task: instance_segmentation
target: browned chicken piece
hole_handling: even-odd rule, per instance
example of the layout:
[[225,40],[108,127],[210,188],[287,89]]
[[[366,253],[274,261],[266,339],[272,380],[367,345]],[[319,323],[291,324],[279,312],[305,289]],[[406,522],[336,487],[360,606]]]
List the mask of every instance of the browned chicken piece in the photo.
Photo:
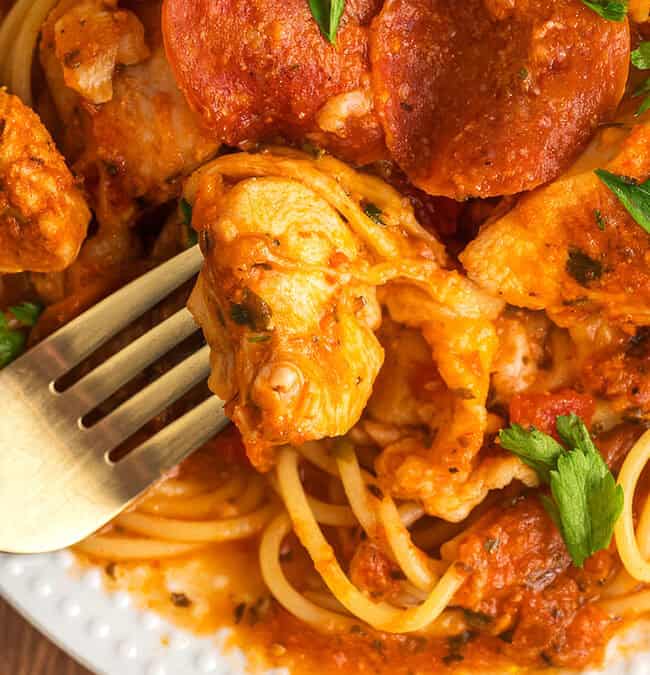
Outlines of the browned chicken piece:
[[138,18],[131,12],[117,9],[117,0],[87,0],[74,5],[54,23],[54,40],[56,56],[62,65],[65,84],[91,103],[100,104],[111,100],[113,93],[113,77],[116,67],[139,63],[149,57],[149,50],[144,39],[144,28]]
[[[380,298],[396,321],[421,329],[453,399],[450,412],[455,432],[468,421],[470,409],[484,404],[494,333],[491,323],[502,304],[481,293],[458,273],[446,269],[446,258],[440,244],[417,223],[408,202],[378,178],[358,173],[328,156],[314,161],[302,153],[235,154],[217,159],[192,176],[185,193],[193,204],[193,226],[199,230],[206,262],[190,305],[212,348],[213,368],[210,387],[228,402],[228,413],[240,428],[251,460],[260,468],[272,466],[274,446],[342,435],[357,422],[373,390],[373,385],[384,360],[384,351],[375,334],[381,323]],[[480,442],[485,413],[472,422],[471,440]],[[460,327],[467,329],[460,339],[448,339]],[[448,451],[441,432],[440,453]]]
[[615,196],[594,174],[593,169],[603,167],[614,173],[644,181],[650,177],[650,123],[647,119],[631,128],[603,130],[593,146],[568,175],[522,198],[510,212],[487,223],[478,236],[460,256],[470,278],[483,288],[514,305],[534,309],[544,309],[552,320],[560,326],[570,327],[582,325],[591,317],[598,317],[632,332],[634,326],[650,324],[650,268],[648,256],[650,234],[635,222]]
[[42,30],[40,58],[55,105],[62,123],[62,146],[65,154],[73,163],[75,171],[84,178],[100,227],[123,227],[133,221],[144,205],[161,203],[178,195],[182,177],[216,152],[218,144],[203,131],[177,87],[164,53],[160,28],[160,2],[153,0],[130,4],[131,10],[119,9],[115,0],[108,3],[97,0],[62,0],[49,16]]
[[[362,427],[383,448],[375,466],[382,485],[392,496],[420,501],[428,513],[455,522],[462,520],[491,490],[501,488],[518,479],[530,485],[536,484],[535,474],[513,457],[500,454],[486,458],[480,456],[488,421],[486,402],[498,341],[494,323],[500,304],[469,287],[455,289],[449,306],[441,305],[439,297],[398,281],[379,289],[378,298],[393,320],[383,326],[379,334],[387,354],[386,362],[376,383]],[[367,418],[383,426],[368,425]]]
[[45,271],[61,270],[73,262],[85,237],[90,214],[84,199],[63,159],[49,134],[36,114],[15,97],[0,89],[0,272],[14,273],[26,270]]

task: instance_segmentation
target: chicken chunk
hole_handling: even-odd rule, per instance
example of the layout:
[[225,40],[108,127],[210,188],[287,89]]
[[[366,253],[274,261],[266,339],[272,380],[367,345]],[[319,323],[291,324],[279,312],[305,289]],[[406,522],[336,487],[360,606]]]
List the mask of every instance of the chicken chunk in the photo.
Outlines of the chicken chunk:
[[[465,424],[456,415],[466,416],[485,399],[488,375],[479,360],[490,360],[491,321],[501,309],[501,303],[484,295],[457,273],[446,269],[447,259],[439,243],[415,221],[409,202],[377,178],[360,174],[328,156],[314,161],[303,154],[243,153],[221,157],[197,172],[186,188],[187,199],[193,203],[193,226],[199,230],[206,261],[190,305],[212,348],[211,388],[228,402],[227,412],[240,428],[251,460],[260,468],[270,468],[274,446],[285,443],[300,444],[309,440],[344,435],[358,420],[372,392],[373,385],[384,360],[384,351],[375,334],[381,323],[380,301],[386,303],[393,319],[422,330],[433,351],[443,378],[465,403],[451,406],[456,431]],[[478,422],[472,420],[472,439],[481,438],[485,412]],[[467,329],[462,339],[443,344],[459,326]],[[390,304],[389,296],[405,309],[401,314]],[[448,451],[441,432],[440,453]]]
[[[460,257],[469,277],[486,290],[519,307],[544,310],[555,323],[564,327],[579,327],[591,319],[616,325],[632,332],[635,326],[650,325],[650,268],[649,264],[650,234],[637,224],[614,195],[592,171],[600,165],[612,172],[644,181],[650,177],[650,124],[647,120],[626,129],[609,129],[602,132],[592,148],[571,172],[551,184],[523,197],[508,213],[487,223],[475,240],[470,243]],[[597,330],[594,326],[589,341],[594,342]]]
[[100,104],[111,100],[113,93],[112,79],[117,66],[133,65],[146,59],[150,54],[144,40],[144,28],[136,16],[131,12],[117,9],[117,0],[107,1],[87,0],[76,4],[54,23],[54,40],[56,56],[62,65],[65,84],[91,103]]
[[0,89],[0,272],[18,272],[29,270],[43,272],[63,269],[73,262],[85,237],[91,215],[70,171],[56,148],[52,139],[36,114],[17,98]]
[[40,58],[62,125],[62,147],[77,173],[83,177],[101,229],[123,227],[133,221],[144,205],[161,203],[178,195],[182,177],[216,152],[219,144],[202,130],[177,86],[164,53],[160,28],[160,3],[153,0],[132,4],[133,11],[120,9],[115,1],[83,0],[62,0],[49,16],[42,30]]

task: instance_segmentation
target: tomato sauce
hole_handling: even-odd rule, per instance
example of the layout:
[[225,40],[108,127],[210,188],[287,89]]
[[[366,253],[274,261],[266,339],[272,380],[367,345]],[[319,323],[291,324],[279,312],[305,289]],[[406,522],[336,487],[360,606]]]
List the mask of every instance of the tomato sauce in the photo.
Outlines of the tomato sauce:
[[555,426],[557,417],[561,415],[576,414],[589,426],[595,411],[595,403],[592,397],[582,394],[570,389],[564,389],[554,393],[532,394],[518,394],[513,397],[510,403],[510,421],[526,427],[532,426],[541,431],[554,437],[559,440]]

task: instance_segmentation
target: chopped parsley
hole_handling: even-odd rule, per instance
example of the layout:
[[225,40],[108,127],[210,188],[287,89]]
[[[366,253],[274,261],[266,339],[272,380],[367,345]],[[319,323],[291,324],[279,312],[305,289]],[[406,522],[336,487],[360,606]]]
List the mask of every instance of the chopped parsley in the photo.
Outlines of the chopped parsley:
[[0,368],[6,366],[23,352],[25,346],[26,338],[23,332],[4,329],[0,324]]
[[[634,67],[640,70],[646,70],[650,69],[650,42],[646,41],[640,43],[637,49],[633,50],[631,54],[631,62]],[[642,114],[650,108],[650,79],[646,79],[644,83],[633,92],[632,96],[635,97],[646,95],[644,99],[636,113],[637,116]]]
[[186,608],[192,605],[192,601],[184,593],[180,593],[172,592],[170,595],[170,599],[173,605],[180,608]]
[[560,444],[551,437],[533,428],[527,430],[515,424],[499,433],[502,446],[514,453],[537,472],[541,482],[550,485],[552,497],[542,496],[542,503],[561,533],[574,565],[582,567],[586,559],[596,552],[609,546],[615,525],[623,508],[623,488],[616,484],[613,476],[594,444],[584,423],[576,414],[559,416],[556,421],[557,431],[564,445]]
[[191,225],[192,219],[192,206],[185,198],[181,198],[179,202],[179,208],[183,221],[184,225]]
[[603,267],[601,262],[590,257],[578,248],[570,248],[566,264],[566,269],[567,273],[583,286],[585,286],[601,277],[603,272]]
[[583,4],[590,8],[604,19],[615,22],[623,22],[626,18],[628,1],[626,0],[582,0]]
[[364,202],[362,206],[364,213],[374,222],[379,225],[385,226],[386,224],[383,219],[383,211],[375,204],[371,202]]
[[29,302],[24,302],[19,305],[10,307],[9,311],[23,326],[30,327],[34,326],[43,309],[41,304]]
[[263,334],[255,335],[247,337],[248,342],[253,343],[260,343],[265,342],[271,339],[271,335],[267,333]]
[[594,216],[599,230],[604,231],[606,226],[606,221],[602,214],[602,213],[599,209],[595,209],[594,212]]
[[311,12],[323,35],[331,44],[336,44],[336,37],[341,19],[345,8],[345,0],[308,0]]
[[324,156],[325,152],[323,149],[318,147],[312,143],[307,141],[302,144],[301,149],[315,159],[319,159]]
[[631,61],[635,68],[642,70],[650,69],[650,41],[645,41],[640,43],[638,47],[631,52]]
[[615,174],[603,169],[597,169],[595,172],[599,178],[616,196],[631,216],[646,232],[650,233],[650,179],[642,183],[639,183],[628,177]]
[[[34,326],[42,310],[41,306],[36,303],[25,302],[18,305],[10,307],[7,314],[0,311],[0,368],[4,367],[17,358],[25,349],[27,335],[24,329]],[[12,319],[11,324],[8,318]]]
[[249,311],[244,304],[240,303],[233,303],[231,306],[231,310],[230,314],[231,318],[236,324],[241,325],[250,325],[252,321]]
[[271,321],[272,313],[271,309],[267,303],[259,296],[248,288],[245,288],[242,297],[241,302],[231,304],[230,313],[230,317],[235,324],[246,326],[257,332],[261,332],[269,329]]
[[181,198],[178,205],[184,226],[185,224],[186,247],[190,248],[198,243],[198,238],[196,230],[192,226],[192,206],[185,198]]

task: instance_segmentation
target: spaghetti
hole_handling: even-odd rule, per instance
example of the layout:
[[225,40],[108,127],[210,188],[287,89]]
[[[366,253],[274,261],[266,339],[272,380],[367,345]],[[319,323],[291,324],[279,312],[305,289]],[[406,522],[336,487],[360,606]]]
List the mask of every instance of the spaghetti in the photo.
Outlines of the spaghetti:
[[[216,592],[233,604],[235,624],[250,634],[272,636],[274,646],[308,653],[334,670],[364,654],[360,671],[428,672],[464,661],[470,673],[486,654],[526,665],[584,666],[597,660],[617,620],[650,613],[650,505],[642,478],[650,459],[650,430],[637,439],[650,414],[646,384],[650,339],[638,317],[647,317],[643,270],[628,261],[648,260],[644,234],[585,166],[600,151],[615,171],[637,167],[636,182],[646,181],[647,121],[626,115],[612,150],[603,136],[565,177],[522,197],[452,203],[417,190],[394,163],[382,159],[360,170],[308,145],[324,140],[323,129],[312,132],[304,146],[241,144],[250,151],[224,152],[197,168],[192,146],[177,154],[194,158],[173,171],[158,157],[143,157],[143,174],[166,176],[122,212],[122,186],[132,180],[113,139],[124,127],[112,124],[137,105],[140,124],[159,103],[154,119],[176,124],[181,101],[183,125],[196,122],[175,84],[153,103],[141,72],[119,63],[125,97],[103,108],[75,92],[71,121],[82,107],[89,117],[65,130],[66,142],[91,154],[101,144],[102,196],[92,197],[97,177],[82,158],[76,163],[96,212],[120,212],[63,275],[25,275],[26,298],[53,303],[50,316],[68,316],[57,303],[82,308],[88,281],[109,259],[112,277],[92,282],[112,289],[119,267],[147,266],[191,243],[195,227],[206,261],[189,303],[212,349],[211,389],[227,402],[226,411],[237,427],[217,437],[102,530],[74,547],[85,559],[102,562],[114,583],[116,564],[134,579],[163,579],[175,610],[204,617]],[[598,550],[581,569],[573,566],[563,535],[542,505],[551,503],[543,476],[505,450],[497,435],[510,422],[554,434],[558,416],[579,412],[624,492],[624,506],[611,547]],[[17,0],[0,26],[0,81],[29,105],[38,105],[31,88],[40,29],[57,0]],[[524,111],[537,84],[553,77],[534,60],[501,78]],[[387,50],[373,26],[386,24],[396,6],[437,4],[406,1],[386,5],[372,22],[348,19],[339,37],[345,48],[350,26],[375,42],[359,51],[376,55]],[[221,557],[247,562],[241,574],[255,579],[263,589],[255,599],[248,585],[235,592],[213,565]],[[476,171],[453,172],[462,194],[481,194],[481,174],[502,151],[482,145]],[[171,214],[150,255],[153,232],[135,216],[164,201],[169,197]],[[129,5],[143,31],[161,35],[159,0]],[[417,122],[427,102],[404,84],[396,112]],[[576,0],[544,4],[584,21],[602,21]],[[409,77],[418,69],[386,53],[377,81],[403,67]],[[329,117],[353,101],[373,99],[361,88],[334,98]],[[288,90],[298,89],[303,68],[298,61],[281,71]],[[629,1],[630,20],[647,22],[650,0]],[[525,258],[539,235],[548,270],[530,274],[541,255]],[[536,226],[545,190],[558,217]],[[627,26],[617,26],[615,63],[629,46]],[[179,569],[182,583],[196,582],[191,600],[168,582]],[[628,276],[607,287],[623,249]],[[561,89],[582,101],[585,77]],[[356,123],[365,131],[375,113],[370,103]],[[172,75],[161,46],[155,53],[162,75]],[[245,69],[252,81],[270,74],[254,63]],[[64,0],[49,22],[76,5],[77,0]],[[465,2],[478,15],[497,3]],[[536,34],[542,43],[555,24],[548,20]],[[353,143],[344,124],[336,148]],[[91,120],[98,135],[91,143],[84,135]],[[0,314],[0,330],[17,319]],[[272,0],[252,3],[262,15]],[[626,290],[638,282],[638,301]],[[422,156],[431,151],[424,134]],[[612,27],[597,23],[599,36]],[[350,87],[366,87],[364,76]],[[374,97],[384,106],[390,95]]]
[[33,103],[31,82],[34,54],[41,27],[52,8],[57,4],[57,0],[18,0],[0,26],[0,83],[5,85],[28,105]]

